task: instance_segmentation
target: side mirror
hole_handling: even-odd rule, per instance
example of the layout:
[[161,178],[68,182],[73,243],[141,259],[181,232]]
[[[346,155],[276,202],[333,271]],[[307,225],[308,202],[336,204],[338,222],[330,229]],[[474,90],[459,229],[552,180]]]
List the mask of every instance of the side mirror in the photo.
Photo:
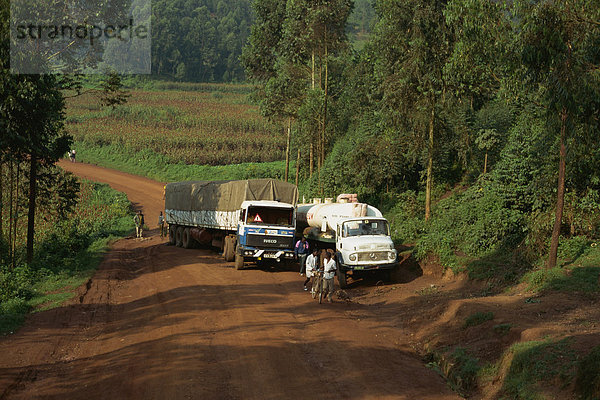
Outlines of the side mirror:
[[321,228],[321,232],[326,232],[327,230],[327,222],[325,218],[323,218],[323,220]]

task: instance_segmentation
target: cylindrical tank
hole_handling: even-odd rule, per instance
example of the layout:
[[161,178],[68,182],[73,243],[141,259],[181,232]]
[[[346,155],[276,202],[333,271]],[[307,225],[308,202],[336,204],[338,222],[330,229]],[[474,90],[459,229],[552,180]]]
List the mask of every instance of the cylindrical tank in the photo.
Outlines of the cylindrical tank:
[[297,226],[302,229],[307,226],[316,227],[322,230],[325,223],[326,229],[335,231],[340,220],[344,220],[349,218],[372,217],[382,217],[382,213],[376,208],[363,203],[326,203],[322,204],[306,204],[298,205],[297,212]]

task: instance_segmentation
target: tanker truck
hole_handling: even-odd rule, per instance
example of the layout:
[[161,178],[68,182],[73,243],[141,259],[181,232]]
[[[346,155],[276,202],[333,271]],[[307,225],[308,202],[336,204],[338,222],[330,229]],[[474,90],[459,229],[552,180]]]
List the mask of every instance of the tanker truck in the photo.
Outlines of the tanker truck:
[[298,204],[297,209],[297,236],[302,235],[318,247],[334,249],[338,268],[337,275],[339,284],[341,288],[347,287],[347,279],[350,275],[355,280],[367,274],[378,273],[387,274],[390,279],[395,279],[399,264],[397,260],[397,253],[390,235],[388,222],[377,208],[364,203],[358,203],[355,195],[340,195],[335,203],[329,202],[317,204]]
[[168,224],[169,242],[174,245],[185,248],[190,248],[198,244],[213,246],[222,252],[226,261],[235,261],[236,269],[243,269],[245,261],[261,261],[267,259],[279,261],[294,259],[295,208],[299,194],[295,185],[271,179],[255,179],[249,180],[215,181],[191,181],[170,183],[165,186],[165,219]]

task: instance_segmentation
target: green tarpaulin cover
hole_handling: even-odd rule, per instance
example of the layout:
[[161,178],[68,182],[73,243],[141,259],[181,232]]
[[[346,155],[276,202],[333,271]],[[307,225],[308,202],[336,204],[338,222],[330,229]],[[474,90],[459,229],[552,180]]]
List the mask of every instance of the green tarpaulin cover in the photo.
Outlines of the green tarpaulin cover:
[[298,191],[296,185],[272,179],[254,179],[252,180],[210,181],[190,181],[170,183],[166,185],[165,194],[165,210],[181,210],[190,211],[201,210],[232,211],[239,210],[242,202],[248,200],[277,200],[281,202],[296,205],[298,198]]

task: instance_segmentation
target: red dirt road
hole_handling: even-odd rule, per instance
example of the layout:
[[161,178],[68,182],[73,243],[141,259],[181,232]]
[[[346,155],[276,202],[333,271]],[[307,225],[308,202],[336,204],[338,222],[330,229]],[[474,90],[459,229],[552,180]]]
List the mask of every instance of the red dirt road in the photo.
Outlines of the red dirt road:
[[[210,250],[187,250],[169,246],[152,232],[146,240],[124,239],[115,243],[95,275],[80,291],[78,296],[60,308],[31,315],[23,328],[13,335],[0,339],[0,399],[381,399],[459,399],[435,372],[425,367],[408,343],[407,334],[390,318],[398,304],[361,305],[343,301],[320,305],[301,289],[302,281],[297,272],[280,269],[248,269],[239,271]],[[106,183],[128,194],[130,200],[144,209],[148,225],[153,225],[162,205],[162,183],[81,163],[61,163],[63,167],[83,177]]]

